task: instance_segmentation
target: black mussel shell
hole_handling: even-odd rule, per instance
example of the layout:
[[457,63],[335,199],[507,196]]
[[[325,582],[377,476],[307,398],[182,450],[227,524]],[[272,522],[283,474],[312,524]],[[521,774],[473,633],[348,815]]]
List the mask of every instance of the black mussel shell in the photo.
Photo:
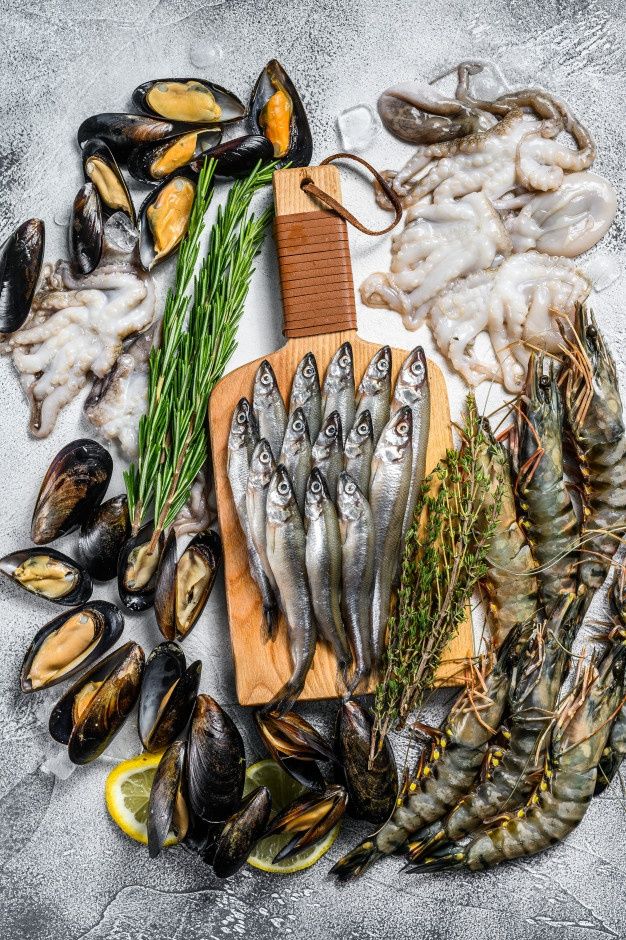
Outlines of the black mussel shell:
[[112,498],[97,506],[81,527],[78,542],[78,556],[81,563],[96,581],[109,581],[117,576],[118,558],[121,548],[129,538],[131,529],[126,494]]
[[243,866],[258,840],[263,836],[268,824],[272,807],[271,795],[267,787],[258,787],[246,797],[238,810],[227,820],[217,841],[213,862],[213,868],[217,877],[224,878],[232,876]]
[[[210,157],[216,161],[215,176],[223,178],[236,178],[249,175],[259,161],[270,162],[273,158],[273,146],[266,137],[255,134],[235,138],[221,143],[205,154],[204,158]],[[196,160],[191,164],[191,168],[199,173],[202,164],[202,160]]]
[[157,142],[186,132],[190,129],[190,125],[162,120],[135,114],[119,113],[102,113],[88,118],[80,125],[77,136],[78,142],[82,146],[93,140],[101,140],[108,146],[117,159],[124,160],[133,148],[138,146]]
[[292,835],[291,840],[273,857],[275,862],[292,857],[307,846],[316,843],[337,824],[345,812],[348,801],[348,794],[342,785],[328,785],[321,794],[304,793],[283,809],[273,818],[266,831],[265,837],[283,832]]
[[261,737],[269,753],[283,768],[288,774],[308,788],[317,791],[322,790],[326,784],[316,761],[337,760],[331,747],[310,723],[294,712],[288,712],[281,716],[266,714],[259,709],[254,716]]
[[97,663],[64,694],[52,711],[49,722],[49,730],[54,739],[68,746],[68,756],[74,764],[85,764],[100,756],[120,729],[136,703],[139,694],[144,663],[143,649],[135,642],[129,642],[115,650]]
[[221,138],[220,128],[203,128],[189,131],[185,134],[170,138],[158,143],[135,148],[128,157],[128,169],[131,176],[140,181],[150,183],[159,182],[206,154],[212,155]]
[[187,797],[187,807],[189,818],[189,823],[186,835],[183,841],[187,848],[195,852],[208,864],[212,863],[216,842],[223,828],[224,822],[210,823],[197,816],[191,808]]
[[222,546],[219,534],[212,529],[196,536],[185,549],[181,557],[177,558],[177,538],[171,529],[159,565],[154,599],[155,613],[159,629],[165,638],[171,640],[186,637],[193,628],[206,604],[212,590],[222,559]]
[[196,192],[197,175],[187,167],[166,179],[147,196],[139,211],[140,240],[139,247],[142,264],[146,269],[150,269],[170,256],[179,246],[187,231],[192,208]]
[[68,679],[90,666],[117,641],[123,630],[124,618],[116,606],[104,601],[93,601],[61,614],[43,626],[34,637],[24,659],[20,674],[20,684],[23,692],[31,692],[50,687]]
[[100,198],[103,215],[107,217],[119,211],[125,213],[130,219],[133,225],[136,225],[136,215],[131,195],[118,165],[109,147],[101,140],[90,140],[85,143],[82,152],[83,170],[86,181],[90,181],[94,186]]
[[92,594],[93,586],[89,573],[68,556],[49,547],[34,547],[13,552],[0,559],[0,571],[17,585],[32,594],[62,606],[72,606],[86,602]]
[[184,655],[178,644],[166,642],[156,647],[147,659],[139,701],[138,722],[139,735],[146,750],[155,752],[167,747],[183,731],[191,715],[199,685],[202,665],[198,659],[186,669]]
[[196,78],[165,78],[146,82],[136,88],[132,95],[132,102],[140,110],[149,115],[177,122],[192,124],[226,124],[240,120],[246,115],[246,108],[242,101],[232,92],[210,81]]
[[249,111],[250,125],[253,133],[261,133],[272,142],[279,168],[289,162],[293,166],[309,166],[312,157],[313,147],[312,137],[305,108],[293,83],[279,62],[273,58],[265,67],[257,80],[252,93]]
[[118,556],[117,576],[119,597],[124,607],[129,611],[138,612],[148,609],[153,605],[158,565],[164,546],[164,536],[161,532],[157,546],[153,553],[148,552],[149,544],[154,530],[152,524],[148,523],[141,528],[136,536],[132,536],[123,544]]
[[158,765],[150,793],[147,824],[149,854],[151,858],[157,857],[163,848],[169,834],[173,831],[179,842],[185,838],[189,824],[189,817],[183,790],[183,779],[186,745],[184,741],[175,741],[165,751]]
[[225,821],[240,806],[245,780],[245,754],[243,740],[233,721],[212,697],[202,694],[197,696],[188,739],[186,770],[186,780],[189,803],[194,813],[209,822]]
[[104,236],[104,227],[101,203],[97,190],[91,182],[87,182],[81,187],[74,200],[69,230],[69,255],[72,267],[76,274],[83,275],[91,273],[97,266],[102,256]]
[[340,707],[337,720],[337,753],[341,763],[343,780],[349,795],[348,810],[351,815],[379,825],[387,820],[394,808],[398,792],[397,770],[392,748],[387,738],[370,766],[370,745],[373,722],[371,714],[354,700],[349,700]]
[[40,219],[29,219],[18,227],[6,240],[0,249],[0,333],[9,334],[19,329],[28,317],[42,267],[45,243],[45,225]]
[[108,451],[95,441],[88,439],[79,439],[63,447],[53,459],[43,479],[36,502],[31,524],[31,539],[37,545],[43,545],[75,530],[100,503],[107,489],[113,471],[113,461]]

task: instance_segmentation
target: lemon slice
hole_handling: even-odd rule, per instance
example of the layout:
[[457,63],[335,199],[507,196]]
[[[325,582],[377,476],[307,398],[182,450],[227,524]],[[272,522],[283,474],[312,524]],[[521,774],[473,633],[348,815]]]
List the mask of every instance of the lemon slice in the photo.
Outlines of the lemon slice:
[[[134,840],[144,844],[148,844],[147,824],[149,797],[156,770],[163,752],[154,754],[144,753],[120,763],[108,774],[105,785],[105,800],[108,811],[114,821],[124,833]],[[168,846],[176,844],[176,837],[172,832],[163,845]]]
[[[290,834],[279,834],[260,840],[247,860],[251,866],[266,872],[284,874],[291,874],[311,867],[330,849],[338,834],[340,827],[339,822],[323,839],[294,856],[277,863],[273,863],[273,858],[291,839]],[[271,791],[273,815],[283,809],[307,789],[287,774],[277,762],[268,759],[261,761],[247,768],[244,795],[259,786],[265,786]]]

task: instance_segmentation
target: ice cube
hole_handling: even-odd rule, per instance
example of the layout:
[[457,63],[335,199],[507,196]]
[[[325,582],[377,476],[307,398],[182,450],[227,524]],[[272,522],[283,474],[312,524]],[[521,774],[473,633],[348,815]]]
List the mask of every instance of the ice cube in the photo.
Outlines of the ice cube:
[[380,129],[380,121],[375,111],[367,104],[358,104],[339,113],[337,117],[337,126],[342,146],[347,151],[362,151],[367,149],[372,143]]
[[60,780],[65,780],[69,778],[77,768],[77,765],[70,761],[66,747],[56,742],[51,741],[48,746],[44,762],[41,766],[41,770],[45,773],[53,775]]
[[477,63],[481,68],[469,80],[470,93],[472,97],[484,100],[493,100],[509,91],[509,87],[505,78],[499,67],[490,61],[482,60]]
[[193,42],[189,48],[189,59],[194,66],[205,69],[210,69],[219,64],[224,58],[225,53],[223,47],[218,43],[209,43],[205,40],[199,39]]

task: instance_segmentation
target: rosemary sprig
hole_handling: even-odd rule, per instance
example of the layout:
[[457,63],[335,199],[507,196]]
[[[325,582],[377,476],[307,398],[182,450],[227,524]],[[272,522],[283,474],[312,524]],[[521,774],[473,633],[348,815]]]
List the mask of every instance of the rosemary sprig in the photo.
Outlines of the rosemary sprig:
[[187,260],[178,261],[175,284],[166,304],[161,345],[150,360],[149,407],[140,431],[138,465],[131,467],[125,476],[134,531],[138,529],[151,508],[156,522],[152,545],[156,546],[160,533],[168,527],[187,500],[194,480],[206,459],[207,451],[206,412],[211,391],[222,374],[236,346],[236,335],[253,271],[253,261],[261,246],[272,213],[269,209],[257,217],[248,211],[254,194],[271,181],[274,165],[257,166],[248,177],[233,183],[224,207],[219,207],[210,235],[207,252],[194,283],[192,300],[187,294],[190,278],[187,264],[198,256],[198,240],[202,230],[202,219],[211,199],[210,183],[214,172],[214,161],[207,161],[201,174],[188,233],[181,249]]
[[375,718],[372,753],[376,752],[390,729],[403,727],[409,715],[419,707],[427,691],[432,688],[443,652],[465,617],[468,602],[477,583],[487,571],[487,552],[500,511],[501,495],[500,486],[496,483],[496,492],[489,493],[490,481],[477,458],[478,449],[486,443],[474,398],[468,395],[461,450],[450,450],[423,484],[415,511],[414,520],[405,540],[397,608],[390,618],[384,675],[376,691],[374,710]]

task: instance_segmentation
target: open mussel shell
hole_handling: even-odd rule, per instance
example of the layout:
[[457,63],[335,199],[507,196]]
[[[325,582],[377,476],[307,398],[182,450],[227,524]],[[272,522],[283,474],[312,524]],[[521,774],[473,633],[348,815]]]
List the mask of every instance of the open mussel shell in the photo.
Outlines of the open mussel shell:
[[86,119],[79,127],[77,136],[78,142],[82,146],[93,140],[99,140],[105,143],[117,159],[124,160],[135,147],[156,142],[185,133],[191,128],[188,124],[156,119],[143,115],[123,113],[102,113]]
[[219,128],[193,129],[184,134],[169,138],[161,142],[135,148],[128,157],[128,171],[137,180],[150,183],[159,182],[206,154],[213,154],[213,150],[221,141],[221,132]]
[[395,806],[398,792],[398,782],[396,764],[391,744],[386,737],[381,748],[370,762],[370,745],[373,726],[371,713],[352,699],[341,704],[337,718],[337,753],[341,766],[341,777],[349,796],[349,814],[376,824],[381,824],[388,819]]
[[189,816],[184,793],[184,770],[186,745],[184,741],[175,741],[165,751],[156,770],[150,793],[147,822],[149,857],[154,858],[158,856],[166,843],[172,845],[185,839],[189,825]]
[[146,750],[156,752],[168,746],[183,731],[191,715],[199,685],[202,665],[199,659],[186,668],[185,656],[177,644],[166,642],[156,647],[147,659],[139,701],[138,718],[139,735]]
[[284,69],[277,60],[273,59],[265,67],[258,78],[252,93],[249,111],[250,127],[254,133],[261,133],[272,143],[275,157],[278,161],[278,168],[289,162],[292,166],[305,166],[310,164],[313,148],[312,137],[305,109],[296,88]]
[[187,232],[192,208],[196,192],[197,175],[187,167],[166,179],[147,196],[139,211],[140,238],[139,247],[142,264],[146,269],[150,269],[170,256],[178,247]]
[[50,687],[68,679],[87,668],[111,647],[122,633],[124,622],[123,616],[116,606],[104,601],[94,601],[61,614],[46,624],[37,632],[25,656],[20,674],[20,684],[23,692],[31,692]]
[[[205,154],[204,158],[210,157],[216,161],[215,176],[223,178],[236,178],[249,175],[259,161],[268,162],[273,159],[274,148],[271,143],[266,137],[256,134],[252,134],[232,139],[221,143]],[[203,160],[197,160],[191,163],[191,168],[199,174]]]
[[148,523],[142,527],[136,535],[130,538],[123,544],[118,556],[117,576],[119,597],[126,610],[139,612],[150,608],[154,601],[157,571],[164,544],[164,536],[162,532],[156,547],[151,553],[150,544],[154,530],[152,524]]
[[246,114],[246,108],[242,101],[232,92],[210,81],[194,78],[166,78],[146,82],[136,88],[132,95],[133,104],[139,109],[149,115],[173,121],[194,124],[225,124],[242,119]]
[[50,716],[49,729],[53,739],[68,745],[68,756],[74,764],[85,764],[100,756],[120,729],[136,703],[139,694],[144,663],[144,652],[138,644],[130,642],[120,647],[98,662],[67,691],[54,708]]
[[288,712],[281,716],[266,714],[259,710],[254,714],[259,733],[269,753],[283,768],[289,775],[308,788],[318,791],[324,788],[325,782],[316,761],[335,761],[336,759],[331,747],[310,723],[294,712]]
[[50,548],[34,547],[13,552],[0,559],[0,571],[20,587],[34,595],[63,606],[72,606],[86,602],[92,594],[93,586],[89,573],[65,554]]
[[63,447],[53,459],[43,479],[36,502],[31,524],[31,538],[35,544],[42,545],[73,531],[100,503],[107,489],[113,471],[113,461],[108,451],[95,441],[88,439],[79,439]]
[[231,877],[243,866],[258,840],[263,837],[271,815],[272,803],[270,792],[266,787],[258,787],[247,796],[237,811],[227,820],[217,841],[212,865],[216,875],[221,878]]
[[245,781],[245,752],[242,738],[233,721],[212,697],[202,694],[197,696],[189,733],[186,766],[186,780],[189,803],[194,813],[208,822],[225,821],[240,805]]
[[126,494],[112,498],[97,506],[88,517],[81,527],[78,542],[78,556],[81,563],[95,580],[104,582],[116,578],[118,567],[118,557],[123,546],[129,538],[131,529]]
[[6,240],[0,248],[0,333],[7,334],[14,332],[20,328],[28,317],[42,267],[45,243],[45,225],[40,219],[29,219],[18,227]]
[[136,215],[132,199],[120,169],[109,147],[101,140],[88,140],[83,147],[82,154],[83,168],[85,179],[93,184],[99,196],[103,214],[107,218],[115,213],[120,211],[126,214],[134,225],[136,225]]
[[102,255],[104,239],[104,226],[101,203],[97,190],[91,182],[86,182],[81,188],[74,199],[69,229],[69,255],[72,268],[75,273],[81,275],[86,275],[90,273],[97,267]]
[[223,555],[220,536],[215,530],[208,530],[195,537],[186,548],[178,560],[177,553],[177,540],[174,531],[170,530],[158,569],[154,600],[155,614],[160,631],[166,639],[172,640],[186,637],[193,628],[204,608],[212,590]]
[[329,786],[320,794],[305,794],[297,798],[288,806],[274,817],[265,833],[265,837],[281,833],[291,834],[292,838],[277,854],[274,858],[275,863],[291,857],[310,845],[314,844],[322,838],[335,826],[345,813],[348,800],[348,794],[343,786],[334,784]]

